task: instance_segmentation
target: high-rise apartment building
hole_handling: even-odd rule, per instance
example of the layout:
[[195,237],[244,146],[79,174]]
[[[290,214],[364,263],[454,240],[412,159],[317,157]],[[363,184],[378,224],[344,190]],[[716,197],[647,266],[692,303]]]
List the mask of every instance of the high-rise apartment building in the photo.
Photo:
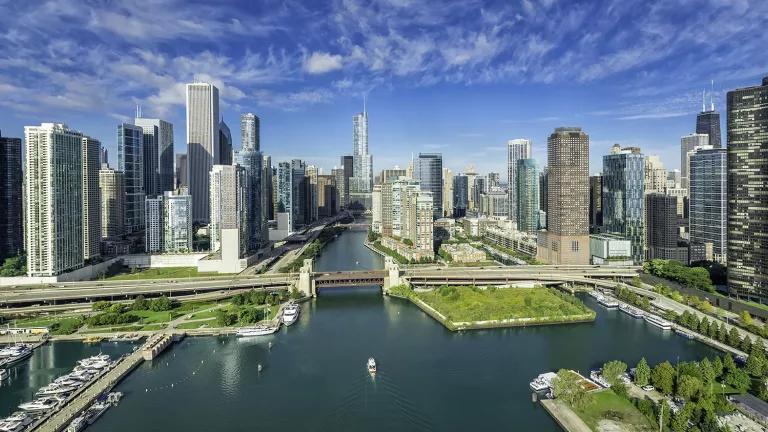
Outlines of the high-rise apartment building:
[[768,77],[764,77],[761,85],[733,90],[727,93],[727,146],[728,228],[727,237],[728,285],[731,293],[765,303],[768,299],[768,209],[768,198],[765,175],[768,170]]
[[197,82],[186,84],[186,133],[187,139],[189,192],[192,198],[193,211],[192,216],[194,221],[207,222],[210,215],[209,208],[210,203],[209,192],[210,171],[214,165],[220,164],[221,158],[220,152],[219,113],[219,91],[213,84]]
[[[478,176],[476,175],[472,177],[473,182],[470,186],[471,190],[471,200],[474,204],[474,210],[477,212],[482,213],[482,208],[483,202],[482,198],[488,191],[487,182],[485,176]],[[507,198],[507,206],[509,206],[509,201]],[[504,213],[508,215],[508,211]]]
[[335,215],[338,211],[338,194],[336,188],[336,179],[334,175],[323,175],[321,174],[317,176],[317,183],[316,187],[317,193],[317,199],[318,217],[323,218]]
[[125,176],[125,210],[124,225],[126,233],[141,232],[144,228],[144,202],[145,196],[144,192],[143,153],[143,127],[124,123],[117,126],[118,168]]
[[24,248],[22,198],[23,179],[22,170],[22,144],[20,138],[3,137],[0,133],[0,262],[9,257],[19,255]]
[[590,208],[589,215],[590,233],[599,233],[603,224],[602,201],[602,196],[603,178],[601,174],[596,174],[591,176],[590,177],[590,195],[589,202]]
[[82,194],[83,234],[82,238],[84,258],[87,261],[99,257],[101,253],[101,213],[99,180],[101,143],[97,140],[84,135],[81,140],[82,162]]
[[518,201],[517,196],[517,189],[515,185],[517,178],[516,173],[517,165],[517,161],[523,159],[530,159],[532,156],[531,141],[527,139],[514,139],[507,142],[507,154],[508,158],[507,163],[509,203],[509,218],[516,222]]
[[225,230],[237,230],[233,239],[237,243],[228,246],[237,248],[239,257],[244,257],[249,247],[246,193],[247,189],[246,169],[238,165],[214,165],[210,174],[210,207],[211,211],[210,220],[211,251],[218,251],[222,249],[225,236],[223,234]]
[[538,230],[539,226],[538,218],[539,206],[539,175],[538,168],[534,159],[518,159],[515,171],[516,179],[514,187],[516,188],[515,196],[517,200],[516,208],[517,212],[516,220],[518,230],[532,233]]
[[453,177],[453,217],[458,218],[465,217],[468,209],[469,189],[468,177],[462,174],[458,174]]
[[371,229],[373,233],[381,234],[382,232],[382,190],[383,185],[379,184],[375,184],[373,188],[372,195],[372,214]]
[[[546,215],[548,208],[548,179],[549,169],[546,165],[541,171],[539,176],[540,206],[541,211]],[[540,229],[546,229],[547,225],[545,216],[544,223],[541,223],[541,217],[540,220]]]
[[317,220],[319,215],[319,207],[318,202],[319,198],[318,183],[318,175],[320,174],[320,170],[315,165],[308,165],[306,168],[305,174],[308,180],[308,194],[307,198],[308,206],[308,214],[311,221]]
[[188,178],[188,169],[187,154],[175,154],[175,188],[189,187]]
[[174,138],[173,125],[169,122],[159,119],[137,117],[134,122],[135,125],[141,127],[143,131],[143,161],[144,187],[145,195],[152,197],[161,195],[166,191],[174,191]]
[[368,117],[365,108],[362,113],[359,113],[353,116],[353,175],[350,179],[350,205],[359,209],[370,208],[370,196],[373,185],[373,168],[372,157],[369,153],[368,140]]
[[266,225],[266,220],[272,220],[275,218],[274,213],[274,193],[273,195],[274,187],[273,171],[271,156],[263,155],[263,164],[262,169],[263,173],[262,182],[262,200],[264,204],[262,210],[264,222],[264,240],[266,241],[268,237]]
[[350,203],[350,180],[354,174],[354,157],[352,156],[346,155],[341,157],[341,164],[344,174],[344,180],[340,188],[343,199],[342,205],[348,210]]
[[145,200],[145,252],[150,253],[158,253],[164,251],[164,195],[154,197],[147,197]]
[[448,168],[443,167],[443,201],[442,205],[443,209],[443,217],[453,217],[453,172]]
[[477,202],[479,202],[479,214],[484,216],[507,219],[509,217],[508,212],[510,207],[509,204],[509,197],[508,192],[500,188],[493,188],[480,194]]
[[26,237],[27,271],[29,276],[53,276],[84,266],[83,232],[83,134],[70,129],[65,124],[51,123],[43,123],[39,126],[25,126],[25,189],[26,201],[25,222],[29,233]]
[[439,218],[443,216],[442,205],[443,198],[442,159],[442,155],[438,153],[419,153],[418,158],[415,162],[414,173],[415,178],[419,181],[422,191],[430,192],[433,200],[433,204],[434,218]]
[[691,134],[681,137],[681,187],[685,189],[689,189],[689,153],[698,147],[709,145],[709,136],[706,134]]
[[677,213],[677,201],[675,197],[660,193],[652,193],[645,196],[647,210],[648,236],[648,259],[662,259],[675,260],[688,265],[688,247],[678,245],[679,234],[678,229],[680,219]]
[[166,192],[163,197],[164,198],[163,225],[164,228],[163,237],[164,246],[163,251],[167,253],[185,253],[193,251],[193,236],[192,197],[187,194],[175,194],[171,192]]
[[637,264],[641,264],[645,258],[645,196],[644,189],[645,167],[645,160],[643,155],[634,149],[621,148],[617,143],[611,150],[611,154],[603,156],[602,202],[603,226],[603,232],[618,234],[631,241],[632,247],[632,259]]
[[117,238],[124,234],[125,198],[125,177],[123,172],[112,169],[102,164],[102,168],[99,172],[99,184],[101,200],[101,238]]
[[241,115],[240,121],[241,141],[242,148],[249,148],[260,152],[260,121],[259,117],[252,113],[246,113]]
[[720,148],[706,148],[695,151],[690,158],[689,222],[690,239],[691,243],[712,244],[713,259],[725,265],[727,261],[727,150]]
[[547,230],[539,233],[538,260],[552,264],[588,264],[590,259],[589,248],[589,136],[579,128],[569,127],[556,128],[548,138],[548,181]]
[[664,193],[666,189],[667,181],[667,171],[658,155],[650,155],[645,157],[644,189],[645,193],[647,194],[655,192]]

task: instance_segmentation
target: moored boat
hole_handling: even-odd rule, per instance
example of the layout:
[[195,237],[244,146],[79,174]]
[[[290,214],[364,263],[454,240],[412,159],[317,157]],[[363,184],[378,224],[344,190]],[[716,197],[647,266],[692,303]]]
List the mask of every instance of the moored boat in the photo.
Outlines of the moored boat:
[[536,392],[540,392],[548,390],[552,384],[552,380],[556,377],[556,373],[552,372],[547,372],[537,376],[529,385],[532,390]]
[[300,310],[300,306],[297,304],[290,304],[283,309],[282,317],[282,321],[284,325],[290,326],[298,320]]
[[600,304],[609,309],[616,308],[619,306],[619,302],[615,299],[611,297],[607,296],[603,296],[601,295],[597,300]]
[[104,402],[99,401],[94,403],[91,407],[86,410],[86,420],[89,425],[93,423],[110,407],[110,403]]
[[9,378],[10,375],[7,369],[0,369],[0,381],[4,381],[5,379]]
[[658,316],[650,314],[646,314],[644,318],[649,323],[663,330],[672,330],[672,323]]
[[239,337],[264,336],[273,334],[279,329],[279,325],[272,326],[262,325],[258,325],[251,327],[245,327],[238,330],[236,335]]
[[369,373],[374,375],[377,371],[377,365],[375,359],[372,357],[368,359],[367,364],[367,368]]
[[641,309],[637,308],[625,303],[621,303],[619,306],[620,311],[626,313],[635,318],[642,318],[645,314]]

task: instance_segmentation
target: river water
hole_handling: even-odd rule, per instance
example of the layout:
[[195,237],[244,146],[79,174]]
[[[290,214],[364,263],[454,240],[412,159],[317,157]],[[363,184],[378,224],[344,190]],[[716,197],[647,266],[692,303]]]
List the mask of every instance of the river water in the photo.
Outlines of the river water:
[[[242,339],[231,337],[186,338],[153,362],[146,362],[117,387],[126,394],[119,406],[107,413],[88,429],[96,432],[149,431],[466,431],[480,430],[559,431],[558,427],[538,404],[532,403],[528,382],[542,371],[571,368],[586,372],[608,360],[620,359],[633,365],[644,355],[650,363],[694,359],[717,354],[707,346],[662,331],[618,311],[607,311],[586,296],[585,302],[599,313],[594,323],[451,333],[407,301],[382,296],[379,287],[322,289],[317,299],[304,304],[300,321],[268,338]],[[316,261],[316,271],[382,268],[383,260],[362,245],[366,233],[350,231],[331,242]],[[365,369],[365,361],[373,355],[379,363],[379,373],[372,379]]]

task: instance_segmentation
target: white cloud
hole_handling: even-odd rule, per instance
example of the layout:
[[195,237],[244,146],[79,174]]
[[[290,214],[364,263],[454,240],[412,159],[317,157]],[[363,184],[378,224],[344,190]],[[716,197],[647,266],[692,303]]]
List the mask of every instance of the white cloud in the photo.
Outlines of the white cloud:
[[304,70],[311,74],[322,74],[343,68],[343,60],[341,55],[331,54],[327,52],[314,52],[304,61]]

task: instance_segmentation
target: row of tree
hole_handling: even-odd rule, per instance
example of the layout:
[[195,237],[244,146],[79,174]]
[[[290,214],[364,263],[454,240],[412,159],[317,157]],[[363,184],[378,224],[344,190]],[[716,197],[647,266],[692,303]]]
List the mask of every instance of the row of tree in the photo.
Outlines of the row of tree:
[[654,259],[644,263],[643,270],[647,273],[663,278],[672,280],[690,288],[694,288],[710,292],[714,292],[715,289],[707,269],[702,267],[696,267],[694,268],[688,267],[677,261],[673,260]]

